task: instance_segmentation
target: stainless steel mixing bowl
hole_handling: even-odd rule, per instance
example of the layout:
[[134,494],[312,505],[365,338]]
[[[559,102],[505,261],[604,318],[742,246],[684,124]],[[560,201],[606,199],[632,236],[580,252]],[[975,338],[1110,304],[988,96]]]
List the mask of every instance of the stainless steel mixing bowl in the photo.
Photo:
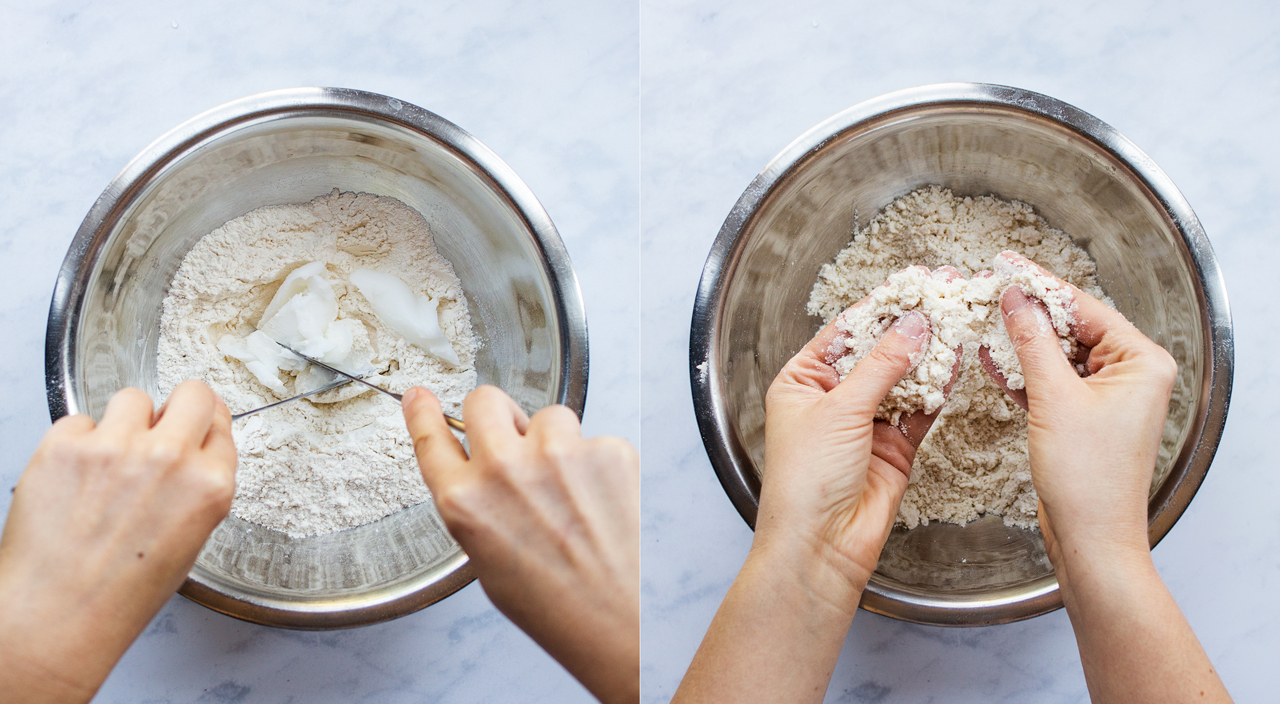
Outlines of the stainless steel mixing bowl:
[[[698,290],[691,329],[690,362],[695,407],[706,449],[726,491],[745,520],[754,526],[763,464],[764,395],[779,368],[820,328],[820,321],[806,314],[806,303],[820,268],[850,242],[852,232],[894,199],[926,184],[941,184],[961,195],[991,195],[1030,203],[1053,226],[1066,231],[1097,260],[1101,284],[1127,318],[1174,356],[1180,369],[1149,504],[1149,535],[1152,546],[1168,532],[1200,486],[1219,442],[1232,387],[1233,341],[1227,297],[1212,249],[1192,209],[1166,175],[1130,141],[1094,117],[1050,97],[1018,89],[979,84],[944,84],[900,91],[849,108],[802,135],[763,169],[733,207],[710,252]],[[1061,607],[1061,597],[1038,531],[1006,527],[998,517],[988,516],[964,526],[936,523],[910,530],[895,527],[862,601],[862,608],[900,619],[939,625],[983,625],[1024,619]]]
[[[468,297],[473,325],[482,345],[475,360],[480,382],[499,385],[529,411],[560,402],[582,413],[587,385],[587,336],[583,304],[569,258],[550,219],[526,185],[495,154],[459,127],[421,108],[384,96],[347,89],[304,88],[253,95],[201,114],[156,141],[125,167],[93,206],[76,235],[57,279],[47,330],[47,392],[52,417],[84,412],[99,417],[113,391],[132,385],[155,394],[160,304],[182,259],[198,239],[229,220],[262,206],[302,202],[338,189],[392,196],[421,212],[431,226],[440,252],[451,261]],[[351,627],[395,618],[442,599],[472,581],[466,556],[445,529],[430,501],[356,529],[298,540],[232,516],[217,527],[180,592],[200,604],[237,617],[270,625],[312,629]]]

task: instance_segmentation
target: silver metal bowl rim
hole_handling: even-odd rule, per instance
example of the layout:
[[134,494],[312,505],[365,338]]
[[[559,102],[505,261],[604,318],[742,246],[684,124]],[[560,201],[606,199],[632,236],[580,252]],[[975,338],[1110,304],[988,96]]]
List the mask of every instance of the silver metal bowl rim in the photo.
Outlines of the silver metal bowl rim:
[[[525,222],[538,247],[560,321],[561,370],[556,398],[581,416],[585,405],[588,376],[588,341],[585,311],[579,284],[564,244],[546,211],[525,183],[493,151],[457,125],[416,105],[372,92],[344,88],[302,87],[261,93],[234,100],[197,115],[161,136],[136,156],[113,179],[89,211],[73,239],[55,282],[46,331],[46,394],[52,420],[85,411],[77,405],[74,340],[89,279],[104,241],[134,197],[168,166],[210,138],[266,118],[302,114],[340,114],[392,124],[421,134],[477,168]],[[389,620],[417,611],[455,592],[474,580],[465,553],[459,551],[454,557],[417,578],[355,596],[314,601],[271,598],[232,593],[230,583],[206,579],[193,570],[179,592],[196,602],[232,616],[260,624],[302,629],[350,628]]]
[[[1077,134],[1123,165],[1158,202],[1187,245],[1203,289],[1202,322],[1210,338],[1205,354],[1209,390],[1198,420],[1199,437],[1181,474],[1171,474],[1149,502],[1149,541],[1153,548],[1177,521],[1204,480],[1220,440],[1230,401],[1234,360],[1232,324],[1225,285],[1210,243],[1192,208],[1166,174],[1140,148],[1109,125],[1074,106],[1045,95],[1013,87],[976,83],[946,83],[899,90],[855,105],[814,126],[787,146],[756,176],[732,208],[710,250],[697,291],[691,323],[689,368],[695,412],[706,450],[724,490],[744,520],[754,529],[761,486],[747,452],[729,432],[728,411],[720,399],[714,331],[721,325],[724,289],[746,242],[740,235],[750,226],[759,207],[769,199],[773,191],[828,142],[865,124],[922,108],[952,105],[958,108],[984,107],[1023,113],[1050,121]],[[1018,588],[975,595],[927,596],[889,587],[872,578],[860,607],[892,618],[930,625],[976,626],[1018,621],[1062,608],[1062,597],[1052,576]]]

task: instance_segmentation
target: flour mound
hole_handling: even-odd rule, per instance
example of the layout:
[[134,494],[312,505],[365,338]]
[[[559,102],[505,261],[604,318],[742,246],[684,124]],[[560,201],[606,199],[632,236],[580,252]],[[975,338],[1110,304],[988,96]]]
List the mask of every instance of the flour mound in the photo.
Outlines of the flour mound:
[[[1026,414],[990,378],[980,363],[977,346],[990,345],[994,361],[1011,381],[1022,377],[999,311],[999,295],[1012,283],[1046,303],[1060,338],[1070,337],[1069,309],[1059,291],[1046,289],[1048,278],[1015,258],[997,257],[1005,250],[1015,251],[1092,296],[1105,298],[1097,282],[1096,266],[1088,254],[1061,231],[1053,229],[1026,204],[987,196],[962,198],[939,186],[927,186],[897,199],[853,235],[853,240],[832,262],[822,267],[808,304],[808,312],[829,322],[889,280],[900,292],[884,291],[878,310],[865,312],[871,322],[846,321],[840,325],[862,330],[867,338],[848,347],[854,350],[879,337],[899,313],[914,307],[929,316],[935,339],[944,347],[958,340],[962,347],[959,370],[950,397],[941,405],[940,416],[916,454],[910,482],[896,522],[909,528],[936,520],[962,524],[989,512],[1002,516],[1007,525],[1035,527],[1037,499],[1031,480],[1026,445]],[[947,357],[941,351],[912,392],[898,394],[896,404],[880,408],[881,417],[930,407]],[[955,286],[909,274],[894,284],[892,278],[913,264],[932,269],[952,265],[966,281]],[[1073,340],[1063,350],[1074,356]],[[911,377],[919,381],[921,361]],[[851,370],[854,362],[837,361]],[[991,269],[995,276],[977,275]]]
[[[228,222],[198,241],[182,262],[163,301],[157,363],[159,391],[166,395],[185,378],[202,379],[222,397],[234,414],[318,387],[330,377],[310,367],[280,371],[278,385],[265,383],[240,361],[217,347],[223,337],[245,338],[254,332],[276,291],[292,271],[318,261],[336,300],[338,321],[351,332],[352,357],[376,371],[374,382],[397,393],[422,384],[438,395],[446,412],[458,413],[464,396],[476,385],[474,358],[477,346],[461,284],[448,261],[437,252],[429,227],[420,214],[393,198],[336,191],[307,203],[260,208]],[[244,519],[299,537],[363,525],[429,499],[397,402],[360,385],[351,384],[235,422],[232,429],[239,457],[233,513]],[[379,319],[368,300],[348,280],[358,268],[394,274],[415,293],[439,300],[439,325],[461,362],[455,366],[413,345]]]

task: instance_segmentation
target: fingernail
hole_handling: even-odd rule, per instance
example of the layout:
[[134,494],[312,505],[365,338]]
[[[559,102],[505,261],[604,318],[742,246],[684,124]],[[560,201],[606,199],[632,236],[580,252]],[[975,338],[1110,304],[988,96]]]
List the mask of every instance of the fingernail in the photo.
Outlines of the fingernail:
[[1002,296],[1001,300],[1001,304],[1003,312],[1006,317],[1010,317],[1031,303],[1032,299],[1017,285],[1011,285]]
[[402,405],[407,405],[413,402],[421,393],[420,387],[415,386],[406,391],[402,396]]
[[915,310],[911,310],[902,315],[894,325],[895,328],[899,334],[912,339],[919,339],[927,333],[928,329],[927,321],[921,313]]

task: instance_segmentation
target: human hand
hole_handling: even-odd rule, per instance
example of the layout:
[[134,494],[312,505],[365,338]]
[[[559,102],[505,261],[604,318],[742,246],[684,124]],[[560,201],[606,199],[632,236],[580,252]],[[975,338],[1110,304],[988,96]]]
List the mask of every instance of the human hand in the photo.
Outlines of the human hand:
[[[1148,493],[1177,367],[1172,357],[1111,308],[1064,282],[1060,282],[1072,295],[1075,310],[1071,333],[1081,345],[1080,360],[1066,359],[1044,306],[1013,285],[1002,294],[1001,311],[1025,379],[1025,394],[1009,394],[1028,410],[1028,448],[1032,478],[1040,499],[1039,518],[1046,545],[1076,637],[1091,698],[1094,702],[1232,701],[1186,619],[1153,567],[1147,537]],[[1009,391],[985,350],[979,353],[989,374]],[[1019,255],[1009,252],[1000,254],[1019,266],[1037,266]],[[1086,378],[1079,377],[1072,361],[1083,361]]]
[[[786,364],[771,385],[766,397],[765,468],[753,552],[774,550],[812,555],[815,567],[806,577],[813,584],[827,584],[830,597],[851,614],[877,563],[909,481],[914,454],[938,415],[919,412],[904,416],[897,427],[875,419],[876,409],[890,389],[912,369],[911,357],[927,347],[931,334],[927,317],[913,310],[894,323],[875,349],[840,383],[830,349],[842,334],[832,322]],[[938,270],[951,280],[961,275],[953,267]],[[959,368],[959,349],[952,381]]]
[[[1028,445],[1033,481],[1041,502],[1040,519],[1049,554],[1063,582],[1068,579],[1063,553],[1148,558],[1147,509],[1148,493],[1177,367],[1172,357],[1119,314],[1096,299],[1062,281],[1073,295],[1076,312],[1072,332],[1082,346],[1081,357],[1088,375],[1082,379],[1059,346],[1043,305],[1014,285],[1004,293],[1000,306],[1026,380],[1026,391],[1008,393],[1028,411]],[[983,349],[983,364],[999,385],[1006,385]],[[1023,266],[1040,267],[1018,255],[1008,251],[999,255]]]
[[[765,463],[753,548],[721,605],[672,702],[820,702],[866,584],[874,570],[907,486],[915,450],[937,417],[920,412],[903,416],[896,427],[874,418],[888,391],[912,369],[912,357],[928,347],[932,335],[926,316],[912,310],[893,323],[874,348],[841,382],[834,366],[844,345],[835,345],[845,333],[833,321],[788,362],[773,381],[766,396]],[[954,268],[939,269],[948,280],[961,276]],[[952,382],[959,367],[959,349]]]
[[90,700],[118,659],[186,577],[208,535],[228,513],[234,492],[235,452],[226,405],[202,382],[188,381],[178,386],[159,412],[154,413],[151,399],[139,389],[124,389],[113,396],[99,424],[84,415],[64,416],[47,432],[18,483],[0,542],[0,700],[8,702],[81,702]]
[[564,405],[545,408],[530,418],[503,392],[492,386],[480,386],[466,398],[463,411],[471,453],[470,457],[445,423],[438,400],[425,388],[410,389],[403,398],[404,413],[424,477],[447,527],[468,554],[479,581],[494,605],[544,648],[600,700],[609,704],[639,701],[639,457],[627,441],[611,437],[582,439],[578,417]]

